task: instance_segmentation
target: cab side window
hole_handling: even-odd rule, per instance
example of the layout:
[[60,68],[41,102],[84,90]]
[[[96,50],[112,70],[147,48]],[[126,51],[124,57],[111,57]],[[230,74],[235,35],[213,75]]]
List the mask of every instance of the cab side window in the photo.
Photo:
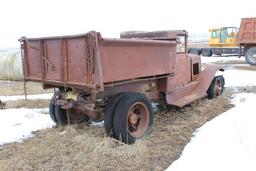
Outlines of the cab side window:
[[185,53],[186,49],[185,36],[178,36],[177,39],[177,47],[176,52],[179,53]]

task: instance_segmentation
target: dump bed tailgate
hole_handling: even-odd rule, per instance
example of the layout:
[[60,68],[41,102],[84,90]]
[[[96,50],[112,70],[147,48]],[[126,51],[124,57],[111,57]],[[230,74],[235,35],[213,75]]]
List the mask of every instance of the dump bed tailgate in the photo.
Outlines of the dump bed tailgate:
[[28,39],[24,38],[22,40],[24,52],[25,80],[30,81],[37,81],[50,84],[66,83],[69,85],[74,85],[85,86],[92,87],[92,74],[93,63],[89,59],[94,57],[89,55],[94,55],[89,51],[93,48],[88,47],[86,43],[90,41],[90,36],[87,34],[83,34],[83,35],[56,37]]
[[238,36],[238,43],[239,45],[248,44],[256,44],[256,18],[242,18],[241,20],[239,33]]

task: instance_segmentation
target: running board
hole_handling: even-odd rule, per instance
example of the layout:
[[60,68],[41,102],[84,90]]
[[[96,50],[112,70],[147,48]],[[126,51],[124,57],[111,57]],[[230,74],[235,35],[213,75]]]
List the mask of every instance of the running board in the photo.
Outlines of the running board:
[[198,93],[196,93],[195,89],[198,87],[199,83],[198,81],[194,81],[192,82],[187,84],[183,86],[177,87],[174,92],[170,92],[166,94],[166,99],[168,104],[174,105],[180,107],[181,107],[193,101],[202,97],[202,94]]
[[183,107],[185,105],[190,103],[203,97],[204,97],[204,95],[197,93],[195,94],[191,94],[186,96],[182,98],[172,102],[171,104],[179,107]]

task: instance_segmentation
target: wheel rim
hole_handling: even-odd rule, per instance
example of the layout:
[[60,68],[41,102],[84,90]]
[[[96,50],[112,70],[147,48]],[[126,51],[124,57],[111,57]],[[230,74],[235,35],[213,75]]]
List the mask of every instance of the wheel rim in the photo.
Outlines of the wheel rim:
[[128,118],[127,116],[128,122],[128,130],[131,136],[138,138],[143,137],[147,129],[149,121],[149,111],[146,105],[142,102],[135,102],[130,108],[128,112]]
[[252,52],[248,54],[250,55],[248,57],[251,62],[256,63],[256,52]]
[[215,96],[220,96],[222,92],[223,87],[222,82],[223,81],[217,80],[216,79],[215,88]]

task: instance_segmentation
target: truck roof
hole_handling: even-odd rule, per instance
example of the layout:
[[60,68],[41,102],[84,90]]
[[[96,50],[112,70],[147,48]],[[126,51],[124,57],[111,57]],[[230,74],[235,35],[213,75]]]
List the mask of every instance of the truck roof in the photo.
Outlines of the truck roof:
[[237,28],[239,27],[231,26],[224,26],[226,27],[221,27],[209,29],[209,31],[218,30],[220,30],[230,28]]
[[155,31],[151,32],[137,31],[131,31],[123,32],[120,34],[120,38],[126,38],[130,39],[133,38],[148,39],[165,40],[176,40],[177,36],[180,35],[187,35],[187,31],[183,30],[170,30],[168,31]]

